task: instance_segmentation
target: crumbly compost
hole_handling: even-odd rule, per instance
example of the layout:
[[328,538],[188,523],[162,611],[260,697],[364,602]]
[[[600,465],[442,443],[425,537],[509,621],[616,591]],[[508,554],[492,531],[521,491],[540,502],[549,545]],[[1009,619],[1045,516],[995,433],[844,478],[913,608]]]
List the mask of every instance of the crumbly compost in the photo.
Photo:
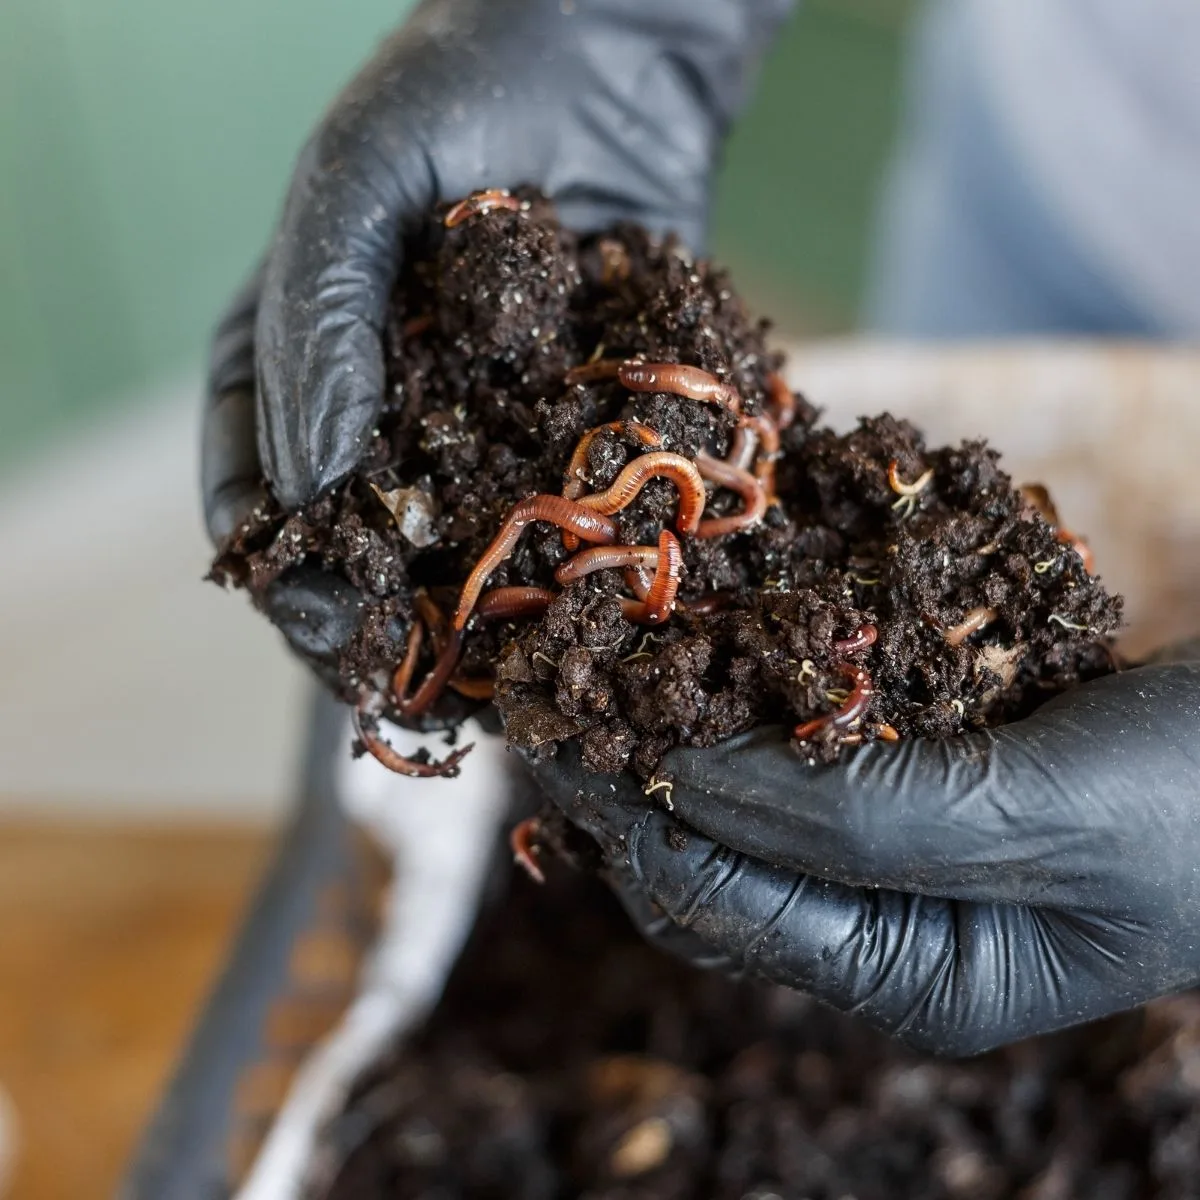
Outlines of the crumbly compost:
[[[362,622],[337,664],[344,696],[359,705],[369,749],[382,753],[369,733],[379,715],[450,726],[493,695],[513,743],[547,754],[562,739],[578,737],[590,769],[651,774],[670,746],[705,746],[764,722],[796,726],[798,753],[829,762],[846,746],[880,738],[942,737],[1019,718],[1052,694],[1109,670],[1122,606],[1085,567],[1086,549],[1059,525],[1044,491],[1016,488],[983,442],[931,449],[914,427],[885,413],[842,436],[819,425],[817,409],[783,388],[760,321],[751,320],[723,272],[630,225],[585,238],[563,229],[544,200],[529,194],[459,208],[407,243],[386,336],[388,389],[383,411],[357,472],[328,496],[290,516],[269,500],[220,554],[213,575],[262,597],[284,571],[314,561],[354,585],[362,596]],[[686,530],[687,481],[656,475],[609,517],[612,543],[652,551],[671,538],[680,561],[631,575],[627,567],[597,570],[564,585],[555,575],[579,551],[553,522],[532,520],[481,584],[482,598],[461,612],[461,635],[450,626],[465,583],[519,502],[569,493],[585,506],[655,453],[702,469],[699,531]],[[720,389],[706,401],[616,376],[621,364],[698,367]],[[516,614],[498,589],[538,589]],[[572,473],[564,477],[584,436],[601,426]]]
[[794,992],[695,970],[642,942],[599,881],[553,864],[545,891],[517,878],[507,898],[483,915],[435,1013],[410,1042],[368,1070],[322,1139],[310,1196],[320,1200],[766,1200],[1195,1200],[1200,1196],[1200,994],[1186,993],[1110,1021],[1017,1045],[969,1062],[951,1063],[915,1054]]

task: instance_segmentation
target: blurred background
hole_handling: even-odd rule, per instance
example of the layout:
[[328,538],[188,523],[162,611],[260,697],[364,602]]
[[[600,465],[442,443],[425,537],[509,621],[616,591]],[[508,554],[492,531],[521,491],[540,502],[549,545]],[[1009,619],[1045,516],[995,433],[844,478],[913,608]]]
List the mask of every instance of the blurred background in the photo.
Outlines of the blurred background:
[[[246,601],[201,582],[210,556],[197,505],[196,429],[206,342],[220,310],[266,244],[296,152],[326,103],[409,6],[402,0],[215,0],[188,6],[140,0],[5,0],[0,5],[0,1198],[108,1195],[192,1020],[288,805],[308,683]],[[774,47],[752,106],[732,137],[719,183],[713,249],[755,308],[771,315],[783,340],[844,335],[855,329],[863,305],[874,215],[901,114],[902,78],[915,4],[906,0],[807,0]],[[814,396],[849,415],[901,402],[942,438],[987,432],[1056,487],[1067,511],[1094,515],[1097,553],[1117,579],[1195,624],[1200,581],[1155,566],[1195,562],[1187,438],[1140,447],[1173,484],[1149,535],[1133,496],[1153,494],[1144,471],[1114,467],[1102,504],[1093,481],[1111,447],[1140,445],[1127,410],[1161,413],[1164,428],[1192,421],[1191,408],[1170,407],[1197,379],[1194,356],[997,360],[862,358],[838,350],[795,360]],[[1118,302],[1116,315],[1084,311],[1078,323],[1032,322],[1036,331],[1143,332]],[[983,377],[990,383],[951,420],[947,399]],[[1119,121],[1101,125],[1136,151],[1147,140]],[[1071,263],[1072,277],[1051,282],[1089,294],[1095,279]]]

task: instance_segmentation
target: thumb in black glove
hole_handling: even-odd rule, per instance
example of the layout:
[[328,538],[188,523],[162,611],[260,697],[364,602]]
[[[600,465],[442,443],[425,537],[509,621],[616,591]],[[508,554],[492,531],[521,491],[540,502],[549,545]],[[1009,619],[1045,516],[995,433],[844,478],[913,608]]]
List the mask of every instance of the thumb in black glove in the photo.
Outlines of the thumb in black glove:
[[917,1048],[960,1056],[1099,1017],[1200,981],[1200,661],[1148,666],[1096,681],[1052,700],[1029,719],[992,731],[938,742],[873,743],[834,767],[807,767],[781,729],[760,729],[709,750],[677,750],[665,757],[658,776],[672,778],[671,814],[652,807],[632,776],[602,777],[583,772],[575,746],[563,746],[556,760],[535,765],[539,781],[570,818],[597,838],[614,867],[627,908],[640,922],[669,920],[695,940],[673,948],[810,993]]
[[[658,231],[673,230],[697,250],[702,242],[715,157],[763,47],[792,0],[586,0],[426,0],[338,99],[299,157],[276,237],[261,272],[230,309],[214,343],[203,439],[203,491],[209,531],[219,546],[261,499],[258,482],[264,472],[285,510],[301,508],[350,474],[364,449],[381,406],[385,381],[381,339],[402,236],[436,204],[485,187],[538,186],[555,201],[562,219],[574,229],[593,230],[629,218]],[[265,602],[294,647],[344,633],[345,585],[329,593],[310,579],[300,581],[303,604]],[[293,637],[288,623],[301,610],[310,628]],[[294,592],[296,581],[284,579],[279,588]]]

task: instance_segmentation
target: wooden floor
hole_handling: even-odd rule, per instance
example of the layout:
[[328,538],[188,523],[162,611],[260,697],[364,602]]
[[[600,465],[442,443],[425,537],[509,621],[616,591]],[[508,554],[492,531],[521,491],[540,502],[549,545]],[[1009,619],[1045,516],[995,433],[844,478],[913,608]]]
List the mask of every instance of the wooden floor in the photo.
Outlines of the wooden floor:
[[0,1084],[16,1111],[18,1147],[15,1174],[2,1200],[83,1200],[110,1196],[225,952],[226,945],[270,851],[271,834],[257,830],[123,827],[0,823]]

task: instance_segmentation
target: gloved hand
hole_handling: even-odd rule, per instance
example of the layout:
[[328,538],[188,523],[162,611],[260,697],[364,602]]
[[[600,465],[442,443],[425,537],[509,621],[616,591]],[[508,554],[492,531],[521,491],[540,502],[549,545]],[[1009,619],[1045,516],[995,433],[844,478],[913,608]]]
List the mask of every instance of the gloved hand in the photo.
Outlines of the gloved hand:
[[672,751],[657,775],[672,778],[671,815],[652,805],[632,776],[596,776],[584,772],[573,744],[533,769],[556,803],[601,842],[618,892],[634,920],[660,945],[669,939],[685,957],[799,988],[920,1049],[961,1056],[1128,1008],[1151,998],[1200,983],[1200,648],[1183,650],[1186,661],[1147,666],[1101,679],[1053,699],[1028,719],[993,731],[942,741],[874,742],[831,767],[807,766],[781,729],[759,729],[711,749]]
[[[426,0],[337,100],[300,155],[276,236],[261,272],[231,307],[213,347],[203,438],[203,495],[209,533],[219,546],[261,498],[259,483],[263,469],[283,507],[295,511],[351,473],[380,410],[385,382],[381,338],[402,234],[435,205],[484,187],[536,184],[553,198],[565,223],[585,231],[630,218],[658,231],[674,230],[699,250],[707,217],[710,177],[723,135],[738,108],[761,51],[791,0]],[[326,666],[354,629],[358,598],[346,585],[304,570],[281,578],[265,601],[269,613],[301,655]]]

